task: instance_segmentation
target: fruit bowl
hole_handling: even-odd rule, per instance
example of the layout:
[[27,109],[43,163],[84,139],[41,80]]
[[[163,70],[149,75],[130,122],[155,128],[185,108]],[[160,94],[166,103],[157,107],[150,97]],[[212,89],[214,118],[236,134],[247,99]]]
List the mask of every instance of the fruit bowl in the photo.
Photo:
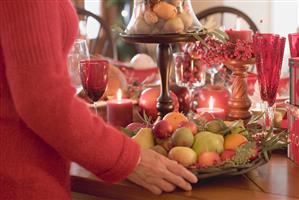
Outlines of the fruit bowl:
[[188,169],[193,172],[199,179],[204,179],[218,176],[233,176],[240,175],[244,174],[261,166],[267,163],[269,160],[272,154],[268,153],[268,158],[266,158],[263,156],[257,158],[253,161],[249,163],[243,165],[235,166],[229,166],[218,168],[220,167],[212,167],[205,169],[199,169],[191,167],[191,168]]
[[265,131],[263,127],[258,123],[263,115],[261,114],[254,115],[246,124],[243,120],[227,121],[217,119],[212,115],[208,113],[204,113],[200,115],[189,113],[188,117],[181,113],[177,112],[171,112],[151,125],[146,116],[144,120],[147,124],[142,124],[131,126],[123,129],[125,133],[129,134],[140,145],[141,149],[151,149],[183,165],[201,179],[219,176],[233,176],[246,173],[268,162],[271,157],[271,151],[287,147],[287,131],[283,129],[274,132],[273,129]]

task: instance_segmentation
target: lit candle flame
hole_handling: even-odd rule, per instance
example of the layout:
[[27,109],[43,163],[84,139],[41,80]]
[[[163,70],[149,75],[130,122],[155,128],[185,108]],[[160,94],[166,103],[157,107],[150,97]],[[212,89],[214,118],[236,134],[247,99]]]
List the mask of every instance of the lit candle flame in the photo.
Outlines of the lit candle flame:
[[209,110],[213,110],[214,106],[214,102],[215,102],[214,98],[211,96],[210,95],[209,104]]
[[116,93],[116,97],[117,101],[121,101],[122,97],[122,90],[120,89],[118,89]]

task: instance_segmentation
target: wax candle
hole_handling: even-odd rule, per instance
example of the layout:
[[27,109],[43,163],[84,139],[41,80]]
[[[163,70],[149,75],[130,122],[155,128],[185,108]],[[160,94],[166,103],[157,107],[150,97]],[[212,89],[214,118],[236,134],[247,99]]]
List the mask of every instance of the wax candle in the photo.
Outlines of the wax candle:
[[225,31],[228,35],[231,41],[235,42],[237,39],[246,41],[251,42],[252,42],[252,38],[253,34],[252,30],[236,30],[230,29]]
[[210,85],[203,87],[199,88],[194,91],[194,100],[197,101],[198,107],[209,107],[209,98],[212,97],[214,98],[214,104],[213,106],[215,107],[224,109],[225,113],[226,114],[227,114],[229,109],[228,104],[229,99],[230,97],[230,93],[225,87],[217,85]]
[[122,99],[122,93],[121,89],[118,89],[116,96],[116,99],[110,100],[107,103],[107,122],[112,125],[118,128],[127,126],[128,124],[132,123],[133,115],[133,104],[131,100],[129,99]]
[[224,119],[225,119],[225,114],[224,109],[215,107],[214,106],[215,99],[211,96],[210,95],[209,102],[209,107],[196,108],[198,109],[196,110],[198,114],[207,113],[205,112],[212,114],[215,118]]

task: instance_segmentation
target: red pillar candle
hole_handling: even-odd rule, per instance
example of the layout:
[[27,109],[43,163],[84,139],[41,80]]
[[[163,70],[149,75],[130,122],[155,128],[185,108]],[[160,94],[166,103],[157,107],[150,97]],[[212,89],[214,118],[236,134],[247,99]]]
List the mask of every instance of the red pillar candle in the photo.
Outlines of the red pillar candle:
[[252,42],[252,38],[253,34],[252,30],[236,30],[230,29],[225,31],[229,37],[232,42],[235,42],[237,39],[245,41]]
[[199,108],[196,110],[198,114],[206,113],[210,113],[211,114],[216,118],[221,119],[225,119],[225,113],[224,109],[220,108],[214,107],[214,103],[215,99],[211,96],[210,95],[209,102],[209,107],[205,107]]
[[230,97],[230,93],[229,92],[225,87],[217,85],[209,85],[204,87],[196,89],[194,93],[195,98],[194,98],[198,105],[198,108],[209,107],[209,98],[212,96],[214,99],[214,105],[212,106],[219,108],[224,109],[226,115],[228,112],[228,102]]
[[128,124],[132,123],[133,119],[133,104],[131,100],[129,99],[122,99],[122,93],[120,89],[117,92],[117,98],[112,100],[109,100],[107,103],[107,121],[109,124],[114,126],[118,128],[122,127],[126,127]]

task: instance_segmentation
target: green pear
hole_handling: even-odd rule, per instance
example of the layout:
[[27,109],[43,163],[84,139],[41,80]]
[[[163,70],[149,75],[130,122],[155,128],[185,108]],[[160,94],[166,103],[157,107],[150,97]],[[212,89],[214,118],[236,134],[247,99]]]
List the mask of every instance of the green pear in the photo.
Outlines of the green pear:
[[213,133],[208,131],[202,131],[204,132],[199,132],[196,136],[195,134],[194,142],[192,148],[197,154],[198,155],[199,155],[204,152],[209,152],[213,151],[219,153],[221,153],[222,152],[224,148],[223,146],[224,142],[224,138],[222,135]]
[[132,137],[139,145],[141,148],[142,149],[148,149],[154,147],[154,137],[151,128],[141,128],[134,137]]

